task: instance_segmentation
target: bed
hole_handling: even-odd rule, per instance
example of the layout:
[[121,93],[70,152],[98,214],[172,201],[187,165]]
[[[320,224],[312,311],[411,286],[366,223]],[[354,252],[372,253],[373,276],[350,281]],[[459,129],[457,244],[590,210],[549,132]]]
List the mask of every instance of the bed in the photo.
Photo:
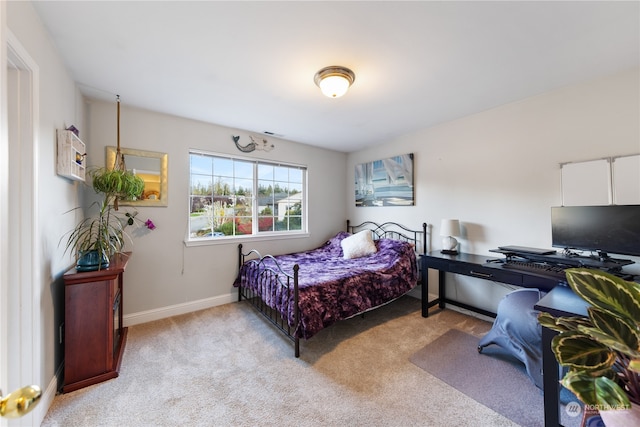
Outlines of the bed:
[[323,329],[338,321],[347,319],[386,304],[404,295],[416,286],[420,280],[416,255],[427,251],[427,223],[422,224],[422,230],[413,230],[392,221],[381,224],[369,221],[353,226],[347,220],[347,231],[339,232],[320,247],[307,251],[282,255],[261,255],[256,249],[244,253],[242,243],[238,247],[239,259],[237,277],[233,285],[238,288],[238,301],[247,301],[270,321],[294,343],[295,358],[300,356],[300,339],[309,339]]

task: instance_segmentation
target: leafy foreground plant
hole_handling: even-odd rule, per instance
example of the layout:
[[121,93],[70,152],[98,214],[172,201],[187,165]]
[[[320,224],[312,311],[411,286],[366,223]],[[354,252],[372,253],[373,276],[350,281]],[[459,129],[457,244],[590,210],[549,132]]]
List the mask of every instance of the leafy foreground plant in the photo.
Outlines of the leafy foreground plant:
[[584,403],[601,411],[616,409],[631,409],[631,402],[640,405],[640,284],[624,280],[611,274],[592,269],[578,268],[565,270],[569,284],[573,291],[591,305],[588,309],[588,317],[555,317],[547,313],[540,313],[538,318],[541,325],[560,332],[552,341],[552,348],[559,364],[569,368],[561,382]]

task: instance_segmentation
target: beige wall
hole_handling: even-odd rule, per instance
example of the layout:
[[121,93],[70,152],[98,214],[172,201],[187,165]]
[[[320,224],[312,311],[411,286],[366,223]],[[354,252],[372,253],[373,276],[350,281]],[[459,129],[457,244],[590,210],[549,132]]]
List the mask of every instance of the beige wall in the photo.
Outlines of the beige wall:
[[[461,219],[464,229],[461,250],[487,254],[489,249],[504,244],[550,247],[549,207],[560,204],[560,163],[640,152],[640,73],[639,69],[559,90],[390,140],[387,144],[348,155],[275,139],[276,149],[269,153],[256,153],[261,157],[308,165],[309,175],[309,208],[310,238],[256,243],[260,250],[281,253],[315,247],[344,226],[345,219],[393,220],[417,227],[424,221],[433,224],[432,248],[440,248],[439,220],[450,216]],[[139,208],[141,218],[153,218],[159,229],[135,241],[134,255],[125,277],[125,317],[130,324],[233,300],[232,283],[237,265],[235,243],[195,247],[184,246],[188,209],[188,148],[238,154],[230,139],[232,134],[246,135],[240,131],[126,107],[126,93],[123,97],[122,146],[169,153],[169,206],[165,208]],[[88,146],[90,163],[104,164],[104,147],[115,143],[115,102],[92,101],[86,105],[29,2],[6,2],[7,26],[39,66],[38,172],[38,240],[41,244],[40,283],[35,284],[42,309],[33,333],[42,354],[35,381],[55,393],[54,374],[62,362],[57,330],[63,319],[60,277],[71,264],[70,256],[65,256],[59,243],[65,232],[73,227],[79,216],[67,211],[83,204],[81,185],[55,175],[55,130],[75,124]],[[416,206],[399,208],[354,208],[353,165],[406,152],[415,153]],[[500,287],[460,277],[451,277],[451,296],[493,308],[502,292]]]
[[[425,221],[432,225],[432,249],[441,249],[440,220],[446,218],[457,218],[461,221],[464,235],[459,239],[462,251],[489,255],[488,250],[501,245],[515,245],[551,248],[550,206],[561,205],[560,163],[640,153],[640,69],[633,69],[622,73],[547,93],[397,138],[383,145],[348,155],[348,217],[359,220],[370,217],[380,220],[394,219],[416,226]],[[414,153],[416,205],[412,207],[386,208],[382,207],[354,208],[353,169],[355,164],[410,152]],[[452,275],[448,280],[449,295],[493,309],[506,289],[480,281]]]
[[[56,130],[75,124],[87,146],[89,164],[104,165],[105,147],[116,143],[115,102],[84,101],[29,2],[7,2],[7,25],[39,68],[39,112],[37,152],[38,221],[37,242],[41,242],[40,265],[42,282],[34,285],[41,310],[31,332],[42,354],[36,358],[38,378],[29,378],[27,382],[41,385],[45,390],[43,401],[28,421],[38,425],[55,394],[57,385],[55,376],[62,363],[62,347],[58,339],[58,331],[64,320],[64,297],[61,276],[72,264],[71,256],[64,254],[65,235],[82,217],[82,211],[74,208],[88,205],[94,198],[93,190],[81,184],[56,175]],[[241,131],[126,107],[126,95],[123,94],[121,129],[123,147],[165,152],[169,153],[169,206],[160,208],[139,208],[140,217],[152,218],[158,228],[147,236],[135,239],[134,254],[125,274],[125,324],[133,324],[236,300],[232,286],[237,264],[237,243],[190,247],[184,245],[188,214],[188,149],[194,148],[222,153],[239,154],[231,138],[231,134],[248,136]],[[309,236],[305,238],[256,242],[256,247],[263,252],[281,253],[301,250],[318,245],[345,226],[346,170],[346,154],[281,140],[273,139],[276,148],[268,153],[261,152],[248,155],[306,165],[309,179]],[[252,246],[250,242],[244,241],[245,247]]]
[[[78,205],[80,183],[56,176],[56,130],[74,125],[86,133],[81,97],[75,84],[62,62],[39,19],[29,2],[4,2],[6,6],[6,25],[23,52],[35,65],[37,72],[34,87],[36,102],[33,106],[33,115],[37,118],[35,133],[34,159],[23,159],[35,165],[33,176],[35,182],[33,198],[37,210],[33,217],[35,227],[31,241],[36,248],[32,275],[36,279],[32,286],[32,301],[22,301],[22,319],[9,319],[8,323],[19,330],[36,354],[22,354],[18,357],[23,366],[8,366],[14,372],[20,369],[23,384],[9,384],[12,389],[31,383],[40,385],[45,391],[42,405],[20,422],[38,425],[56,392],[55,374],[62,362],[62,353],[59,341],[59,327],[64,320],[61,275],[71,264],[70,256],[64,256],[64,244],[59,243],[65,232],[73,227],[77,219],[74,213],[64,214]],[[25,309],[31,303],[36,311],[32,316],[24,316]],[[27,183],[23,197],[31,197],[31,185]],[[8,218],[9,226],[16,223],[14,218]],[[28,378],[28,372],[32,372],[33,378]],[[2,39],[1,44],[7,43],[7,39]],[[3,102],[7,95],[3,92]],[[32,214],[24,211],[25,216]],[[33,362],[33,366],[25,366]]]
[[[142,220],[151,218],[158,228],[152,232],[134,239],[133,256],[127,269],[124,296],[125,324],[134,324],[161,317],[236,300],[237,296],[232,287],[237,267],[237,242],[218,243],[206,246],[184,246],[189,208],[189,148],[305,165],[308,169],[310,237],[254,242],[243,240],[245,250],[255,245],[262,253],[283,253],[312,248],[321,244],[338,231],[345,228],[346,214],[344,203],[346,195],[346,154],[273,138],[268,139],[276,146],[271,152],[257,151],[247,154],[239,152],[233,143],[232,135],[241,135],[241,141],[248,141],[248,134],[243,131],[138,109],[126,107],[126,97],[121,96],[121,147],[166,152],[169,156],[169,207],[136,207]],[[88,117],[91,124],[90,134],[87,142],[90,164],[104,165],[105,145],[116,145],[116,107],[115,98],[113,102],[89,100]]]

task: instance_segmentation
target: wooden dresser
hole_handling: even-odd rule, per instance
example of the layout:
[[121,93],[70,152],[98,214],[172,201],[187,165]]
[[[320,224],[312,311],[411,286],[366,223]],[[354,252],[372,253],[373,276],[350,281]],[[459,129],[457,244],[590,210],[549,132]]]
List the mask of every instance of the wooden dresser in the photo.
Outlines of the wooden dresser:
[[64,358],[64,384],[61,390],[65,393],[104,381],[118,376],[128,329],[123,327],[123,275],[131,253],[115,254],[107,269],[87,272],[77,272],[74,268],[66,272],[63,277],[65,289]]

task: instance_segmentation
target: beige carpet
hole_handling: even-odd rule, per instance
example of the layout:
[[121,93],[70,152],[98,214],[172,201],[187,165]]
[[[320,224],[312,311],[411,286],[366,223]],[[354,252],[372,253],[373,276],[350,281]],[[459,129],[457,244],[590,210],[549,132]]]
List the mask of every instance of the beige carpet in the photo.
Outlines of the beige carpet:
[[340,322],[301,344],[301,359],[294,358],[292,344],[245,303],[234,303],[168,319],[131,327],[119,378],[56,397],[42,425],[47,426],[295,426],[513,426],[517,425],[429,374],[409,361],[411,355],[452,328],[480,337],[490,328],[490,324],[449,310],[436,312],[427,319],[420,317],[420,301],[411,297],[403,297],[393,303],[360,317]]
[[[484,405],[497,411],[518,424],[529,427],[544,427],[544,406],[542,390],[537,388],[527,374],[524,364],[497,345],[489,345],[481,353],[477,352],[478,338],[455,329],[451,329],[411,356],[410,361],[470,397]],[[566,427],[580,426],[581,416],[570,417],[563,406],[560,411],[562,425]],[[566,402],[580,402],[573,394],[565,390]]]

